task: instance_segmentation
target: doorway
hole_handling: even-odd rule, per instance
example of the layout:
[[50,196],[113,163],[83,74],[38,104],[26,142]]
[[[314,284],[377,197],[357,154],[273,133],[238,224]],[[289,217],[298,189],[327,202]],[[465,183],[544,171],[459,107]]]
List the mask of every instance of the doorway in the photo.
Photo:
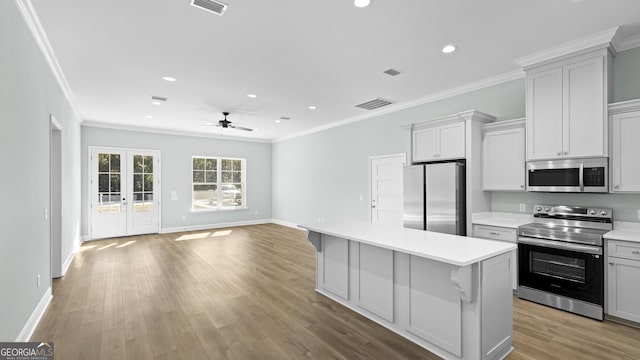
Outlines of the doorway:
[[95,147],[90,147],[90,223],[90,235],[91,239],[158,233],[160,226],[160,151]]
[[53,115],[50,115],[50,204],[49,208],[50,228],[50,242],[51,278],[60,278],[63,274],[63,263],[62,224],[62,126]]
[[406,164],[406,153],[381,156],[370,157],[370,163],[371,213],[370,217],[372,223],[376,223],[403,226],[403,168]]

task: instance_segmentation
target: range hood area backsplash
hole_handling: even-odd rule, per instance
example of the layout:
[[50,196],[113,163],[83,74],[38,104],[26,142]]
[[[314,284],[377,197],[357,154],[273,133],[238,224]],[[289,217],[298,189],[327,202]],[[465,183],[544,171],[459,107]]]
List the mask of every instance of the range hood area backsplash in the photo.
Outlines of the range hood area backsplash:
[[526,209],[525,214],[532,214],[534,204],[557,204],[592,207],[603,207],[613,209],[613,220],[617,221],[640,222],[639,216],[640,206],[640,194],[597,194],[555,193],[511,192],[492,192],[491,201],[491,211],[495,212],[520,213],[520,204],[526,204]]

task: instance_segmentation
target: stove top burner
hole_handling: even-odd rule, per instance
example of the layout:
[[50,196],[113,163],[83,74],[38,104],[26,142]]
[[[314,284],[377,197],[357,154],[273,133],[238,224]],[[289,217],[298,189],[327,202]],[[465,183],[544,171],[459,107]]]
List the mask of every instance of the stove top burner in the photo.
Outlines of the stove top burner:
[[534,205],[534,222],[518,227],[519,236],[568,242],[601,246],[603,245],[603,235],[612,230],[612,209],[598,208],[576,207],[552,205]]

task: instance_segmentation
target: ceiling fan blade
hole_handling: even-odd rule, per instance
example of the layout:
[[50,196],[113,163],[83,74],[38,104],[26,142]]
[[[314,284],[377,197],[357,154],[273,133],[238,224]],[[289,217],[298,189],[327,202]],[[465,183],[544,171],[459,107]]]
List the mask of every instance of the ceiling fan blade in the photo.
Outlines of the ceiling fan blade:
[[229,125],[229,127],[240,130],[249,131],[253,131],[253,129],[244,127]]

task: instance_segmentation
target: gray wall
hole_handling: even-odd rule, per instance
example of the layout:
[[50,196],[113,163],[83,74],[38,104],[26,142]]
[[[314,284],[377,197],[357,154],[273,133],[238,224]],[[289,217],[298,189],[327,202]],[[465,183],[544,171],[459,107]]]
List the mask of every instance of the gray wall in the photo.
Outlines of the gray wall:
[[[402,129],[403,125],[473,109],[491,114],[502,120],[524,117],[524,79],[510,82],[428,104],[418,106],[274,144],[273,149],[273,218],[296,224],[317,221],[320,216],[327,220],[348,219],[369,221],[369,157],[373,156],[408,152],[409,144],[409,131]],[[363,202],[358,200],[363,195]]]
[[[369,221],[369,207],[368,160],[369,156],[409,152],[409,135],[401,126],[415,122],[472,109],[492,114],[500,120],[525,117],[525,97],[524,80],[522,79],[380,116],[362,121],[274,144],[273,151],[273,217],[286,222],[295,223],[313,222],[322,217],[327,221],[335,219],[351,219]],[[546,194],[493,192],[491,206],[493,211],[518,212],[520,203],[526,203],[528,214],[536,203],[559,203],[573,205],[590,205],[607,206],[614,209],[614,219],[625,221],[638,221],[637,210],[640,206],[640,195],[590,195],[568,194],[552,195]],[[614,60],[614,102],[640,98],[640,47],[619,53]],[[358,201],[362,194],[364,201]]]
[[[161,150],[161,228],[175,230],[182,228],[241,222],[248,222],[265,219],[271,220],[271,182],[272,178],[271,155],[271,143],[265,143],[161,134],[145,132],[126,131],[82,126],[82,235],[88,235],[88,199],[87,195],[88,181],[88,146],[101,146],[157,150]],[[246,158],[246,192],[248,209],[238,210],[191,213],[191,168],[192,156],[216,156]],[[174,190],[179,200],[171,200],[171,194]]]
[[[78,205],[80,200],[79,184],[80,180],[80,126],[35,41],[13,1],[0,1],[0,91],[0,117],[2,124],[0,135],[0,162],[2,166],[0,181],[0,196],[2,203],[0,210],[0,228],[2,232],[0,243],[0,331],[0,341],[14,341],[50,285],[50,249],[49,221],[44,219],[44,209],[49,209],[49,155],[50,113],[62,124],[62,178],[63,183],[62,235],[65,251],[62,257],[66,258],[79,240],[80,209]],[[36,287],[36,277],[40,273],[42,286]]]

